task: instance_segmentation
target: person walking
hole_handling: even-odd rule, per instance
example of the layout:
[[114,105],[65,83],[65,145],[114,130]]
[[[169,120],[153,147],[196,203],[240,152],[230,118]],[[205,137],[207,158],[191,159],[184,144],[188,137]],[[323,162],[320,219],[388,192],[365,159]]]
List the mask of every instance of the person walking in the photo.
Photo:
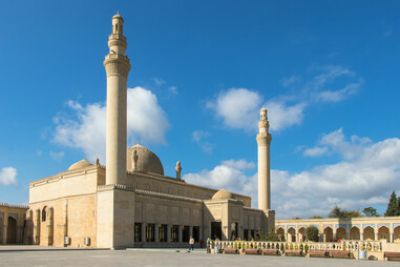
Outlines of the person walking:
[[190,252],[194,250],[194,245],[195,241],[193,237],[191,236],[189,240],[189,247],[188,252]]

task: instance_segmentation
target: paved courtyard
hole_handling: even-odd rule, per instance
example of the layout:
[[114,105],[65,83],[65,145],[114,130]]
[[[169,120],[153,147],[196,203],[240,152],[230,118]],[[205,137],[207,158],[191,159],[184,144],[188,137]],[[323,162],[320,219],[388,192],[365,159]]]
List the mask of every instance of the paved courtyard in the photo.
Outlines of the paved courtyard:
[[193,253],[186,253],[183,249],[179,252],[170,249],[166,250],[152,250],[148,249],[136,250],[121,250],[117,251],[105,250],[52,250],[46,251],[42,250],[32,251],[13,251],[0,249],[0,266],[11,266],[15,267],[24,266],[37,267],[60,266],[82,266],[99,267],[108,266],[183,266],[187,267],[202,266],[245,266],[249,267],[256,266],[284,266],[297,267],[295,266],[320,267],[363,266],[399,266],[399,262],[365,261],[326,259],[311,259],[291,257],[260,256],[220,255],[207,255],[204,250],[198,250]]

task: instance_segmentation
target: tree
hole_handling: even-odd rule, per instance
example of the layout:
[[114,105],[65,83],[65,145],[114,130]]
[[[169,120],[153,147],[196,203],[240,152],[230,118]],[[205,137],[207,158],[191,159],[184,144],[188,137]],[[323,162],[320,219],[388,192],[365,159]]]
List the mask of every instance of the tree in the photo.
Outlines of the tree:
[[328,216],[330,217],[328,218],[337,218],[341,219],[352,218],[361,217],[361,215],[359,211],[357,210],[348,210],[342,209],[337,206],[335,206],[330,212]]
[[365,216],[370,217],[378,217],[380,216],[375,208],[371,207],[366,207],[368,208],[364,208],[363,211],[362,211]]
[[319,231],[317,227],[313,226],[308,226],[305,231],[306,237],[307,240],[317,242],[319,241]]
[[315,215],[309,218],[313,219],[322,219],[323,217],[319,215]]
[[390,197],[387,209],[384,215],[387,216],[395,216],[400,215],[399,212],[399,201],[396,195],[395,191],[393,191]]

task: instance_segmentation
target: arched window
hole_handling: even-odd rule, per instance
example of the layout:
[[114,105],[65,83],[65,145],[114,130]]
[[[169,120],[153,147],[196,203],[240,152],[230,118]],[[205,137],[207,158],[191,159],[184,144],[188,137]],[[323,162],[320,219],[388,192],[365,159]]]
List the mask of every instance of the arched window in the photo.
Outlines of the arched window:
[[45,206],[42,211],[42,222],[45,222],[46,221],[47,213],[47,207]]

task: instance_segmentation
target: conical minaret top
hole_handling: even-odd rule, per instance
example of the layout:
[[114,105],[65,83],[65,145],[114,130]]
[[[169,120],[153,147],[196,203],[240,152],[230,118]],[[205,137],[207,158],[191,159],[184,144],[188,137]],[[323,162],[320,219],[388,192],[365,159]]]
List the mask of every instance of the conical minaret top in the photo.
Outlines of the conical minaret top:
[[258,207],[265,212],[267,212],[271,209],[270,188],[270,145],[272,138],[271,134],[269,132],[269,124],[266,107],[260,110],[260,118],[258,124],[259,132],[256,137],[258,148]]

